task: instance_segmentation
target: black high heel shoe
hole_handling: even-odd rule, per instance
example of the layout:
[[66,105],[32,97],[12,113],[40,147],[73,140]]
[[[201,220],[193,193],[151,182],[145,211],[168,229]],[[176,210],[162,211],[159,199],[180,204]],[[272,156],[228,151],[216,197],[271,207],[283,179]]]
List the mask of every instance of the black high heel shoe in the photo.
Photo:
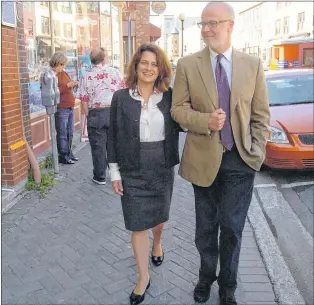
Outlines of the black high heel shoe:
[[150,279],[145,290],[143,294],[142,295],[138,295],[134,293],[134,291],[131,293],[130,298],[130,305],[135,305],[139,304],[143,302],[145,297],[145,294],[147,290],[150,286]]
[[156,266],[160,266],[164,260],[164,252],[162,248],[162,256],[155,256],[154,257],[153,252],[152,250],[152,255],[151,259],[152,263]]

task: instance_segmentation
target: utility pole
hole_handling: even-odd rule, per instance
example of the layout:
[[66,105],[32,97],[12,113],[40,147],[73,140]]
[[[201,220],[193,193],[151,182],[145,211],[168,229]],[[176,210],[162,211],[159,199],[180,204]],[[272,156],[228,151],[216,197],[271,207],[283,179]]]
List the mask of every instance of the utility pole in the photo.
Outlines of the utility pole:
[[128,64],[130,63],[131,59],[131,44],[132,30],[131,28],[132,24],[131,13],[129,13],[128,20]]
[[[42,88],[42,90],[49,89],[54,92],[52,93],[46,94],[42,92],[43,104],[45,104],[47,113],[49,116],[49,120],[51,140],[52,154],[53,163],[55,178],[59,178],[59,164],[57,146],[56,136],[55,119],[55,113],[57,110],[57,104],[56,99],[59,99],[59,94],[53,90],[58,86],[56,85],[52,85],[53,82],[50,78],[48,82],[51,85],[48,89],[45,85],[45,89]],[[51,48],[52,56],[55,52],[55,44],[54,25],[53,2],[48,2],[49,6],[49,11],[51,38]]]
[[54,23],[53,19],[54,15],[53,8],[53,2],[50,1],[48,2],[49,6],[49,15],[50,23],[51,39],[51,50],[52,56],[55,52],[55,42],[54,27]]

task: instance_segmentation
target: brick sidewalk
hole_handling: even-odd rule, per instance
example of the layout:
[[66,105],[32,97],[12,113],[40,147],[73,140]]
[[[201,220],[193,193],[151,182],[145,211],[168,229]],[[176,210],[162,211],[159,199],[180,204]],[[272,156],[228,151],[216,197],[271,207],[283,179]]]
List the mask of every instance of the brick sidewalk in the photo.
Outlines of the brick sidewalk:
[[[2,217],[2,304],[114,304],[118,305],[129,304],[128,298],[137,280],[136,267],[130,243],[130,236],[124,227],[120,199],[112,193],[110,183],[106,186],[95,185],[92,181],[92,166],[90,149],[88,144],[77,154],[81,161],[73,166],[62,166],[61,173],[66,177],[41,201],[36,193],[30,193],[20,201]],[[165,252],[165,262],[159,267],[150,266],[150,273],[152,282],[143,304],[193,304],[193,288],[197,281],[199,258],[194,242],[194,197],[191,185],[177,176],[174,192],[170,220],[164,233],[163,245]],[[255,305],[254,304],[266,305],[276,304],[274,293],[256,244],[251,227],[247,221],[244,231],[238,278],[237,300],[239,304]],[[213,287],[210,300],[206,304],[219,304],[217,283]]]

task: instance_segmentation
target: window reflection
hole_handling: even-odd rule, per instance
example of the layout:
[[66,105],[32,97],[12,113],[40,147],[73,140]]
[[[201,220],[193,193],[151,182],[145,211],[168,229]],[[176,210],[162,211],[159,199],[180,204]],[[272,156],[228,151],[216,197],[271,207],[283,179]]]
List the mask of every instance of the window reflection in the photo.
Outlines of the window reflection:
[[[49,67],[48,61],[52,55],[52,29],[54,36],[54,51],[62,51],[68,56],[68,62],[66,69],[72,79],[78,80],[91,65],[89,58],[90,50],[95,47],[100,46],[106,48],[108,64],[120,67],[119,41],[119,29],[118,12],[116,8],[111,12],[111,2],[33,2],[29,1],[23,3],[24,30],[27,55],[27,64],[29,76],[29,101],[31,113],[45,113],[45,108],[42,106],[39,81],[41,73]],[[50,19],[52,15],[53,27],[51,30]]]

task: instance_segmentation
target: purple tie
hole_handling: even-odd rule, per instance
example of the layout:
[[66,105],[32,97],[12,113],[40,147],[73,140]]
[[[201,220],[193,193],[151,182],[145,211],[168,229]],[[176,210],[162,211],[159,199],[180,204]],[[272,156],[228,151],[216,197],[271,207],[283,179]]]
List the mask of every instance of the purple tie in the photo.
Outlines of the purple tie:
[[219,106],[226,114],[226,118],[225,123],[223,127],[220,131],[220,137],[221,143],[227,150],[231,150],[234,143],[231,125],[230,120],[230,90],[229,86],[226,72],[222,64],[221,65],[221,60],[223,56],[222,54],[217,54],[217,63],[216,67],[215,72],[219,102]]

